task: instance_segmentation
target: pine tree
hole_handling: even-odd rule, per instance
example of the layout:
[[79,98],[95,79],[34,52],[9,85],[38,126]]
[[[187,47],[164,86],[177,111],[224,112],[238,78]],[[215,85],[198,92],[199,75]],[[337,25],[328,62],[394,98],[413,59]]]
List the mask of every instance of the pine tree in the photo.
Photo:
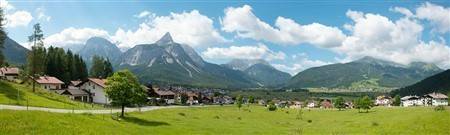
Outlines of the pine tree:
[[[44,47],[44,42],[43,44],[44,36],[43,31],[42,31],[39,23],[38,23],[33,26],[33,31],[32,35],[28,37],[28,41],[34,45],[31,47],[31,51],[29,52],[27,61],[28,63],[28,74],[34,78],[36,78],[40,75],[44,73],[46,69],[46,50]],[[33,93],[35,90],[35,81],[33,81]]]

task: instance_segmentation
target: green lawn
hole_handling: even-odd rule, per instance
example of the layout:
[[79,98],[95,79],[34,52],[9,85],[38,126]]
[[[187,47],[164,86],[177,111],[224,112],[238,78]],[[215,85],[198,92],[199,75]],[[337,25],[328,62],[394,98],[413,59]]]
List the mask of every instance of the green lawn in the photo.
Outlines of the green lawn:
[[70,100],[68,97],[59,95],[55,93],[45,90],[38,88],[33,93],[31,86],[28,86],[20,84],[2,81],[0,81],[0,104],[19,105],[26,106],[27,104],[30,106],[46,107],[53,108],[84,109],[97,108],[103,108],[97,104],[92,107],[92,105],[74,101]]
[[0,134],[278,134],[393,134],[431,134],[435,135],[440,134],[446,135],[450,134],[450,107],[445,111],[435,111],[431,108],[376,108],[368,113],[360,113],[356,110],[347,110],[343,111],[315,109],[310,111],[304,110],[303,112],[302,119],[297,119],[297,110],[288,109],[271,112],[260,106],[251,106],[249,111],[245,107],[239,111],[236,107],[232,106],[222,107],[184,108],[168,109],[139,113],[137,112],[128,114],[126,119],[119,121],[113,120],[110,115],[72,114],[62,114],[32,111],[9,111],[4,110],[0,111]]

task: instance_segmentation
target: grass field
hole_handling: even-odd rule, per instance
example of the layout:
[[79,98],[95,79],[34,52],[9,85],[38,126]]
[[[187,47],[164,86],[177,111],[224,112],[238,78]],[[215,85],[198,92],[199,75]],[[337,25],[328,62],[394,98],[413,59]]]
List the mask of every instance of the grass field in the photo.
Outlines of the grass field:
[[300,119],[297,110],[291,109],[278,110],[274,112],[269,112],[265,108],[258,106],[251,106],[248,111],[244,106],[240,111],[234,106],[220,107],[183,108],[159,110],[139,113],[138,112],[127,114],[127,118],[120,121],[113,120],[110,114],[106,115],[78,114],[61,114],[42,112],[12,111],[0,110],[0,134],[278,134],[393,134],[421,134],[446,135],[450,134],[450,108],[444,111],[434,111],[433,108],[418,107],[404,108],[374,108],[368,113],[360,113],[356,110],[347,110],[343,111],[315,109],[309,111],[304,109]]
[[46,107],[53,108],[84,109],[97,108],[103,108],[97,104],[93,106],[89,104],[85,104],[81,102],[72,101],[67,97],[56,94],[43,89],[37,88],[35,92],[32,92],[32,88],[29,86],[4,81],[0,81],[0,104],[19,105],[26,106],[27,104],[30,106]]

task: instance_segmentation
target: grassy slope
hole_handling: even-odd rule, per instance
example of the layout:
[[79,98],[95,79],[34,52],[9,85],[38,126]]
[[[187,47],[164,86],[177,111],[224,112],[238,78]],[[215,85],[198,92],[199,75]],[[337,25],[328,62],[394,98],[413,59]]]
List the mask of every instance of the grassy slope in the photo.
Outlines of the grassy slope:
[[[0,104],[20,105],[25,106],[27,105],[27,99],[29,106],[47,107],[52,108],[63,108],[88,109],[93,107],[88,104],[84,104],[80,102],[73,101],[68,98],[64,96],[59,95],[55,93],[48,92],[47,90],[40,89],[36,89],[36,92],[32,92],[31,86],[29,86],[13,83],[2,81],[0,81]],[[94,105],[94,108],[102,108],[98,105]],[[18,92],[19,90],[19,103],[18,100]]]
[[[348,110],[344,111],[330,110],[319,110],[304,111],[302,120],[296,119],[297,114],[295,110],[284,111],[268,112],[263,107],[251,106],[251,112],[240,110],[233,106],[227,107],[190,108],[190,109],[183,108],[160,110],[142,113],[134,113],[128,114],[128,118],[120,122],[111,119],[110,115],[66,114],[58,114],[42,112],[10,111],[0,111],[0,134],[115,134],[302,134],[300,133],[309,134],[450,134],[450,112],[448,107],[446,111],[437,112],[430,108],[378,108],[374,109],[369,113],[357,113],[357,110]],[[179,114],[184,112],[185,116]],[[309,120],[313,121],[310,123],[306,122]]]

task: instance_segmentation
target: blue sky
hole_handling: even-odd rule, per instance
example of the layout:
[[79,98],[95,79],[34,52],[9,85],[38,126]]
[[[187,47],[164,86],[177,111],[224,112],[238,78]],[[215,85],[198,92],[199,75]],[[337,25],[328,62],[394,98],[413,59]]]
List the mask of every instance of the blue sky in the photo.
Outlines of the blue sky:
[[443,68],[450,68],[450,1],[432,1],[428,2],[420,1],[330,1],[248,1],[244,2],[232,1],[146,1],[140,2],[131,0],[119,1],[105,1],[101,0],[89,1],[11,1],[0,0],[0,4],[7,9],[6,13],[9,20],[7,27],[8,33],[11,38],[26,46],[26,40],[34,23],[41,23],[46,37],[46,45],[63,46],[70,46],[83,43],[88,38],[92,36],[99,36],[104,37],[116,43],[124,50],[140,43],[152,43],[169,30],[175,41],[190,45],[209,62],[218,63],[224,63],[233,58],[239,58],[266,59],[278,69],[294,74],[308,68],[327,64],[351,61],[366,56],[370,56],[405,64],[416,61],[421,61],[435,64]]

